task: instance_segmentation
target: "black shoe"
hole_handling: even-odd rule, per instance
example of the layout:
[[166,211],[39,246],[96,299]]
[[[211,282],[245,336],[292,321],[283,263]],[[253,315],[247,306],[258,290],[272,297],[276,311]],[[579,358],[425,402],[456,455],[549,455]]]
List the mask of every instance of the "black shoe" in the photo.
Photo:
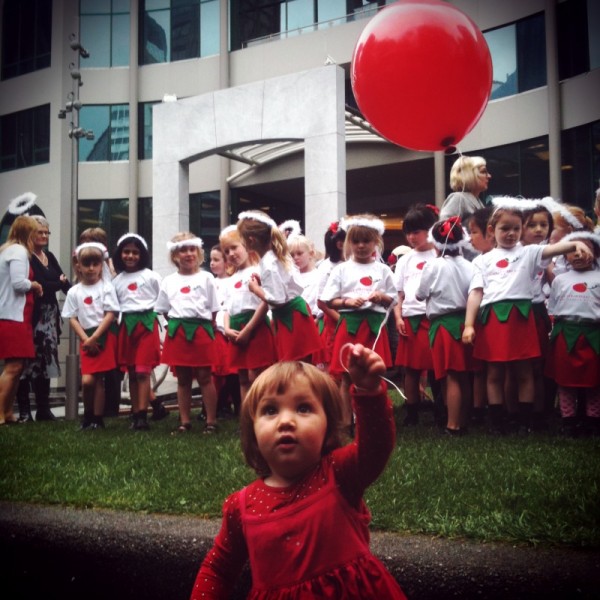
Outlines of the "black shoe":
[[55,421],[57,420],[56,416],[52,413],[50,409],[40,409],[36,411],[35,421]]
[[93,423],[89,421],[82,421],[79,428],[79,431],[86,431],[95,428],[95,423]]
[[465,435],[465,431],[462,429],[451,429],[445,426],[442,432],[445,437],[461,437]]
[[155,406],[153,403],[152,408],[152,413],[151,420],[156,421],[162,420],[168,417],[169,413],[163,405],[159,403]]
[[28,413],[24,414],[20,414],[19,419],[18,417],[18,422],[21,423],[33,422],[35,420],[34,419],[31,413]]

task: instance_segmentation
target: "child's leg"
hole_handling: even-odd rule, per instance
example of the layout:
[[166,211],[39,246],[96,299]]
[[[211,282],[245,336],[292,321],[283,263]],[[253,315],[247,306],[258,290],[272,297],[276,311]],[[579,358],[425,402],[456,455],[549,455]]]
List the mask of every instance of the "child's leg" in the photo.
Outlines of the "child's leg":
[[193,369],[190,367],[185,367],[181,366],[175,368],[175,372],[177,379],[177,397],[179,413],[179,419],[182,427],[187,428],[191,421],[191,405],[192,395]]
[[504,363],[494,362],[488,362],[487,368],[486,384],[489,408],[490,424],[492,432],[501,433],[504,429],[503,422],[505,374],[505,367]]
[[130,395],[131,396],[132,410],[134,420],[132,425],[133,429],[142,430],[146,430],[149,428],[147,420],[147,415],[151,392],[151,387],[150,372],[142,372],[136,371],[135,367],[129,367],[129,373]]
[[446,429],[454,431],[458,431],[461,426],[461,412],[462,404],[460,378],[459,378],[460,374],[454,371],[449,371],[445,379],[445,395],[447,410],[447,422]]
[[577,389],[561,386],[557,386],[557,392],[563,427],[563,432],[568,435],[573,436],[576,434],[577,418]]
[[240,389],[240,393],[242,401],[243,402],[247,394],[251,384],[250,381],[250,375],[255,371],[244,369],[240,369],[238,372],[239,383]]
[[21,374],[24,367],[24,361],[21,359],[6,359],[4,363],[4,367],[0,377],[0,424],[7,422],[11,422],[14,420],[13,411],[14,400],[15,400]]
[[420,398],[420,390],[419,385],[422,371],[405,367],[404,384],[404,393],[406,397],[406,408],[407,414],[404,421],[404,425],[414,425],[418,424],[418,405]]
[[81,429],[87,429],[94,421],[94,406],[96,386],[96,378],[95,374],[82,374],[82,398],[84,409],[83,419],[81,425]]
[[486,380],[487,376],[485,370],[484,370],[474,372],[473,377],[472,389],[473,399],[473,409],[472,418],[475,423],[482,424],[484,421],[485,409],[487,405],[487,397]]
[[105,393],[103,372],[95,376],[93,408],[94,422],[102,427],[104,426],[103,419],[105,404]]
[[468,425],[470,417],[470,409],[473,402],[471,374],[467,372],[458,373],[458,375],[461,396],[460,427],[465,429]]
[[217,420],[217,396],[210,367],[203,367],[196,370],[196,377],[202,393],[202,397],[206,413],[206,423],[205,432],[210,433],[214,432],[216,430]]
[[522,429],[529,430],[531,423],[531,415],[533,410],[535,394],[535,387],[533,373],[533,360],[516,361],[515,370],[518,384],[519,408],[519,422]]

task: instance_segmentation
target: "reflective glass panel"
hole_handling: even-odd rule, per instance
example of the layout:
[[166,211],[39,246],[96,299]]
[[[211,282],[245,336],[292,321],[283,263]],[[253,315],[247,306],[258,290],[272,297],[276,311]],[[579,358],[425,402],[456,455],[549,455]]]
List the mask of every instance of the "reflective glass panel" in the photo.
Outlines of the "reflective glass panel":
[[91,14],[110,14],[111,10],[111,0],[80,0],[80,15]]
[[218,0],[210,0],[200,4],[200,24],[201,28],[200,39],[200,57],[209,56],[218,54],[220,49],[220,26],[219,22],[220,16],[219,5]]
[[495,99],[515,94],[517,91],[517,65],[516,42],[516,30],[514,25],[501,28],[483,33],[489,48],[492,59],[493,67],[493,77],[491,99]]
[[112,28],[112,66],[129,66],[129,61],[130,18],[129,14],[113,15]]
[[142,64],[164,63],[170,60],[170,10],[160,11],[147,12],[144,14],[143,33],[144,37],[143,44],[143,54],[140,58]]
[[82,106],[79,116],[79,125],[84,129],[93,131],[94,135],[94,140],[90,140],[83,138],[79,140],[79,161],[108,161],[110,154],[110,134],[109,107],[104,105]]
[[110,67],[110,45],[111,41],[110,30],[110,25],[111,17],[108,15],[89,15],[80,17],[80,40],[82,44],[90,54],[89,58],[81,59],[80,64],[82,68],[93,67]]
[[92,227],[100,227],[106,231],[108,239],[108,248],[114,248],[119,238],[129,230],[128,199],[113,199],[111,200],[78,200],[78,221],[77,228],[79,236],[83,230]]

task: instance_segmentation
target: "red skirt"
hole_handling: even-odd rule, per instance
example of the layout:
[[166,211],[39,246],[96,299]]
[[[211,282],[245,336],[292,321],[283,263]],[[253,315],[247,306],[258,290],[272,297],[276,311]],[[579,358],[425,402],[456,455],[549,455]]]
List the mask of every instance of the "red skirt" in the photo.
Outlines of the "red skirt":
[[33,334],[32,317],[34,300],[32,292],[27,292],[22,322],[5,319],[0,319],[0,339],[2,342],[0,345],[0,359],[22,359],[35,357],[35,349],[33,341]]
[[221,331],[215,330],[215,338],[214,342],[215,348],[215,361],[213,365],[213,375],[220,377],[224,377],[235,372],[229,367],[229,342],[225,336]]
[[440,379],[446,376],[449,371],[464,372],[473,370],[472,346],[463,344],[461,340],[456,340],[444,327],[440,326],[436,334],[433,345],[431,348],[435,378]]
[[117,337],[110,329],[106,334],[104,345],[99,354],[95,356],[90,356],[80,348],[80,355],[81,371],[82,375],[86,375],[110,371],[115,369],[117,365],[116,357],[117,347]]
[[541,356],[536,325],[533,310],[530,310],[527,318],[523,317],[517,308],[513,307],[506,322],[499,321],[493,309],[489,311],[488,321],[478,328],[475,340],[473,353],[473,357],[489,362],[505,362],[535,358]]
[[160,348],[159,325],[155,320],[153,331],[149,331],[143,324],[137,323],[130,336],[128,335],[126,327],[122,322],[119,332],[118,340],[117,359],[119,366],[126,367],[139,366],[153,368],[160,364]]
[[188,341],[183,327],[178,327],[173,338],[166,334],[163,344],[163,348],[161,362],[172,367],[191,367],[195,368],[204,367],[212,367],[217,361],[215,339],[212,339],[204,327],[198,326],[194,333],[192,340]]
[[322,364],[327,365],[331,362],[332,353],[335,336],[335,330],[337,322],[327,315],[324,315],[317,325],[317,329],[322,320],[322,329],[320,331],[320,336],[322,347],[319,351],[314,353],[312,359],[312,363],[316,365]]
[[310,313],[306,315],[294,309],[292,312],[292,325],[291,329],[276,317],[275,311],[273,311],[273,322],[275,333],[275,343],[279,361],[289,361],[300,360],[311,356],[316,352],[320,350],[322,346],[318,330],[313,317]]
[[537,332],[538,340],[542,357],[545,358],[548,354],[550,343],[549,337],[551,332],[552,327],[549,315],[545,304],[543,303],[536,303],[532,304]]
[[398,345],[395,362],[395,366],[401,366],[416,370],[433,370],[433,359],[429,339],[430,321],[424,316],[420,322],[415,334],[412,327],[408,322],[408,318],[405,319],[407,336],[399,335]]
[[559,333],[551,342],[545,365],[545,375],[556,382],[559,386],[588,388],[600,386],[600,355],[597,355],[583,335],[578,338],[573,349],[569,353],[565,337]]
[[270,366],[277,362],[277,353],[275,345],[275,340],[273,332],[268,323],[263,319],[254,330],[250,339],[246,345],[238,345],[232,342],[229,343],[229,364],[231,369],[235,372],[240,369],[256,369]]
[[339,356],[345,344],[349,343],[354,344],[360,343],[366,347],[374,350],[382,359],[388,368],[392,366],[392,359],[387,329],[384,325],[381,331],[375,347],[374,347],[376,336],[372,331],[366,319],[362,321],[356,333],[352,334],[348,332],[346,320],[342,319],[336,331],[329,368],[329,372],[333,375],[339,375],[346,372],[347,360],[346,351],[343,357]]

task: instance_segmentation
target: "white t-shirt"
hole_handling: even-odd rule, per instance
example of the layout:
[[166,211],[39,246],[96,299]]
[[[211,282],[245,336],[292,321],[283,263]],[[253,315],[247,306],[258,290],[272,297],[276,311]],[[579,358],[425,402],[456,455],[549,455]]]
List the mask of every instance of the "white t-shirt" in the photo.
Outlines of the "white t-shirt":
[[[395,301],[396,295],[391,269],[386,264],[376,261],[364,264],[350,259],[337,265],[332,269],[320,298],[324,303],[337,298],[365,298],[374,292],[383,292]],[[344,312],[360,310],[371,310],[386,313],[386,308],[378,304],[367,302],[359,308],[341,308],[339,312]]]
[[543,246],[536,244],[525,246],[518,244],[510,249],[496,248],[476,258],[473,263],[475,270],[469,289],[482,288],[484,293],[481,305],[484,306],[491,303],[507,300],[528,299],[532,300],[534,295],[534,279],[540,269],[544,269],[549,263],[549,259],[542,259]]
[[224,332],[224,315],[226,303],[226,299],[229,293],[229,287],[230,277],[218,278],[214,276],[214,282],[220,307],[215,320],[218,331]]
[[253,275],[260,275],[260,269],[258,265],[253,265],[240,270],[233,274],[230,279],[229,286],[229,292],[226,300],[225,309],[229,315],[237,315],[247,311],[254,311],[261,305],[261,300],[249,290],[248,285]]
[[461,255],[454,257],[438,257],[428,262],[423,269],[419,286],[416,293],[416,297],[426,301],[426,316],[431,318],[452,312],[465,309],[468,297],[469,285],[473,275],[474,269],[473,265]]
[[145,269],[133,272],[122,272],[115,277],[112,282],[116,290],[122,313],[137,312],[142,312],[150,310],[155,310],[155,304],[160,288],[160,275],[149,269]]
[[260,262],[260,267],[261,285],[268,303],[274,305],[282,305],[301,295],[304,288],[298,279],[299,272],[297,268],[290,259],[289,270],[279,261],[273,251],[270,250],[265,253]]
[[394,282],[398,293],[402,292],[404,295],[402,302],[402,316],[406,317],[424,314],[426,313],[426,304],[424,300],[417,300],[416,294],[425,265],[437,257],[437,252],[433,249],[422,251],[417,251],[413,249],[397,261],[394,277]]
[[555,277],[552,283],[548,305],[548,313],[556,317],[563,317],[573,320],[577,318],[600,321],[600,269],[597,267],[592,270],[586,271],[578,271],[570,269]]
[[305,287],[301,295],[307,303],[313,315],[316,315],[318,311],[317,302],[319,290],[318,288],[319,276],[317,269],[314,269],[308,272],[299,272],[298,276],[300,283]]
[[111,311],[117,313],[121,311],[115,290],[111,282],[100,279],[96,284],[90,285],[79,283],[70,288],[67,294],[63,307],[61,315],[66,319],[76,317],[81,325],[85,330],[99,326],[106,313]]
[[220,305],[213,275],[205,271],[200,271],[190,275],[184,275],[176,272],[166,276],[161,282],[155,310],[172,318],[208,319],[212,321],[214,313],[219,311]]

